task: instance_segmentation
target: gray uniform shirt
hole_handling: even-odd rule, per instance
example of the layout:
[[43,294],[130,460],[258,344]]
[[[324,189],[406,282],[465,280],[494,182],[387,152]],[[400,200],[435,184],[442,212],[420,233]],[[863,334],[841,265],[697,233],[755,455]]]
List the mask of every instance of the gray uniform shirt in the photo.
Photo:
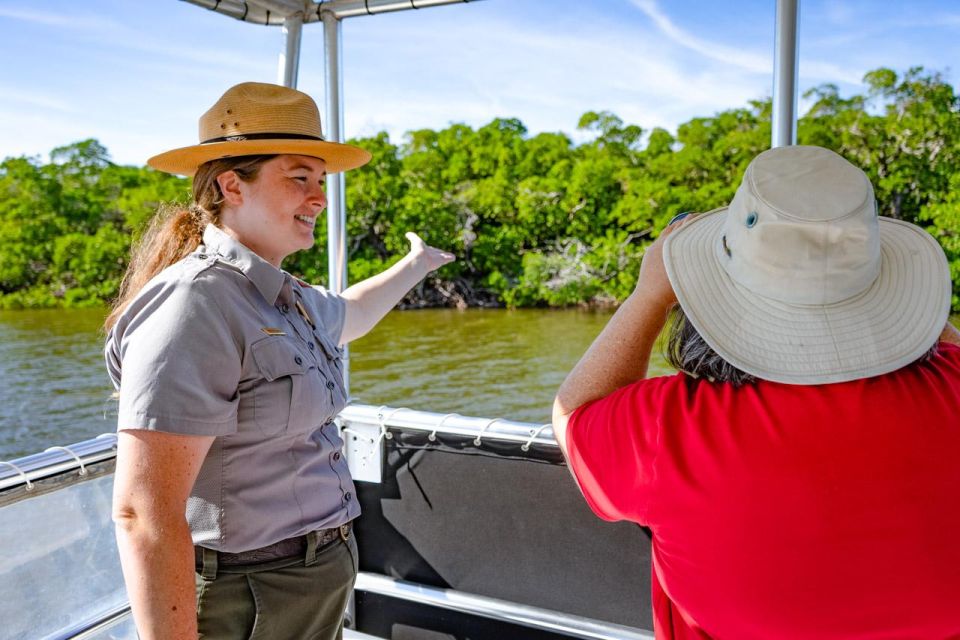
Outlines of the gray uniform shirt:
[[339,344],[345,313],[344,299],[320,287],[309,287],[273,266],[216,227],[208,226],[198,251],[161,272],[144,287],[107,336],[105,354],[109,375],[120,392],[118,430],[141,429],[216,437],[204,461],[188,501],[187,516],[195,544],[222,551],[237,552],[257,548],[314,530],[342,525],[360,514],[353,483],[341,451],[342,443],[332,419],[346,404]]

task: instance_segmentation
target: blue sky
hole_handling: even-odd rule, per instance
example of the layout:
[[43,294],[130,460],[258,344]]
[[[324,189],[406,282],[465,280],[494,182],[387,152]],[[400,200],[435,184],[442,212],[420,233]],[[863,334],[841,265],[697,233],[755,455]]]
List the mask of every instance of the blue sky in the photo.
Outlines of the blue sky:
[[[496,117],[518,117],[532,133],[561,130],[582,141],[575,125],[583,111],[606,109],[648,130],[657,125],[671,130],[693,116],[706,116],[771,94],[774,0],[485,0],[473,3],[345,20],[344,28],[346,135],[370,135],[385,129],[396,143],[411,128],[441,128],[454,121],[479,126]],[[54,147],[89,137],[99,138],[118,163],[139,164],[158,151],[195,142],[197,119],[229,85],[248,80],[275,82],[283,37],[279,28],[246,24],[176,0],[48,0],[44,2],[0,1],[0,157],[25,154],[43,157]],[[838,83],[844,96],[863,89],[859,82],[865,72],[883,65],[901,71],[914,64],[941,71],[956,87],[960,54],[960,0],[801,0],[800,61],[801,90],[826,82]],[[313,23],[304,27],[299,86],[323,104],[322,26]]]

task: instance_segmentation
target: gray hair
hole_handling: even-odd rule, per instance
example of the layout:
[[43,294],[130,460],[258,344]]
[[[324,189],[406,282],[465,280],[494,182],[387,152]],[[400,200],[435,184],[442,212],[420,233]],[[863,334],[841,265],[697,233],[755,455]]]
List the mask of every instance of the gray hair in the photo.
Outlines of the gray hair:
[[[756,377],[741,370],[726,361],[710,347],[688,319],[682,308],[678,305],[672,310],[667,339],[664,345],[664,356],[668,363],[678,370],[694,378],[704,378],[712,382],[728,382],[737,387],[758,381]],[[931,348],[913,363],[924,362],[937,354],[937,342]]]
[[758,378],[737,368],[725,360],[710,347],[694,327],[680,307],[676,306],[671,315],[667,340],[664,346],[664,356],[668,363],[678,370],[694,378],[705,378],[713,382],[728,382],[736,386],[753,383]]

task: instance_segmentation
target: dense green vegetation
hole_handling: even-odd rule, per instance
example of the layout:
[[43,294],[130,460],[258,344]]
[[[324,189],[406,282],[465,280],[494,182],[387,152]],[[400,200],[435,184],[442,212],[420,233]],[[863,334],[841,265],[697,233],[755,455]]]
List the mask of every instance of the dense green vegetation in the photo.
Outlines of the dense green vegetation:
[[[381,270],[407,249],[403,232],[416,229],[431,244],[454,250],[460,258],[411,295],[411,304],[504,304],[512,306],[616,303],[631,292],[644,249],[672,215],[685,210],[705,211],[728,203],[748,162],[770,144],[770,102],[757,100],[746,107],[688,121],[674,135],[660,128],[648,132],[607,112],[586,112],[578,126],[593,135],[591,141],[577,146],[564,133],[529,134],[517,119],[498,119],[478,129],[458,124],[439,131],[411,131],[402,145],[391,143],[386,134],[352,141],[372,151],[373,162],[348,177],[349,277],[352,282]],[[130,245],[160,202],[189,198],[188,181],[143,168],[112,165],[106,149],[93,139],[53,150],[49,165],[30,158],[6,158],[0,167],[0,307],[98,306],[115,296]],[[937,74],[916,67],[903,74],[881,68],[866,75],[866,94],[843,98],[831,84],[810,91],[815,104],[799,122],[798,142],[832,148],[866,170],[875,186],[882,214],[921,224],[939,240],[950,260],[955,286],[960,278],[960,101],[953,87]],[[284,267],[313,282],[325,281],[326,257],[322,241],[314,250],[291,257]]]

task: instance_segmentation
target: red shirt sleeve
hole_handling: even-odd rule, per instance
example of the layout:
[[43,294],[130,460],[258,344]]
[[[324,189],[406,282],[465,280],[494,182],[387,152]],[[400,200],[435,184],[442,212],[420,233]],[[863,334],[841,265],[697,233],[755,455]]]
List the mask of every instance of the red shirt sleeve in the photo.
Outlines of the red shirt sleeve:
[[570,417],[566,434],[569,465],[589,506],[600,517],[608,521],[627,520],[644,525],[656,477],[654,463],[659,449],[661,422],[659,411],[665,388],[680,381],[677,376],[642,380],[622,388],[603,398],[577,408]]

